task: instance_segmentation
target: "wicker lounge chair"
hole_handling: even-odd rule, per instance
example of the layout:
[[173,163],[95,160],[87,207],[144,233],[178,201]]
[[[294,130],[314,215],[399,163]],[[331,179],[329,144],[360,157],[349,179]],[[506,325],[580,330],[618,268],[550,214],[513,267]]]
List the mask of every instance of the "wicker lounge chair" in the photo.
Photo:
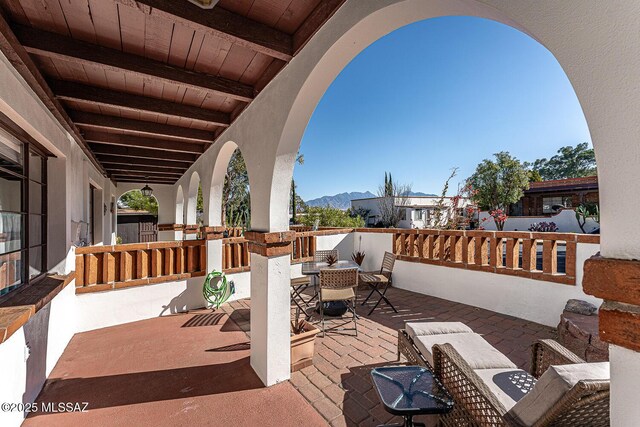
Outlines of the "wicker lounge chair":
[[420,330],[420,324],[407,324],[407,328],[398,332],[398,352],[406,357],[409,363],[430,367],[456,401],[455,410],[440,419],[443,426],[515,426],[519,427],[568,426],[603,427],[609,425],[609,374],[607,362],[588,364],[553,340],[540,340],[533,344],[531,369],[530,373],[520,370],[503,355],[496,355],[497,350],[461,323],[433,323],[436,329]]

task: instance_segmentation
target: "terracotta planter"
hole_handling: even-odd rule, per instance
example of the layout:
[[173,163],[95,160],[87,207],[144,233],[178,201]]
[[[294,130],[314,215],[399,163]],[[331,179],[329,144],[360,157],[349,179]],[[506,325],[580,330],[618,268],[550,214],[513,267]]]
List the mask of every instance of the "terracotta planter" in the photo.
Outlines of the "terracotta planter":
[[320,331],[317,327],[306,321],[303,321],[303,332],[291,336],[291,371],[294,372],[312,364],[313,361],[315,338]]

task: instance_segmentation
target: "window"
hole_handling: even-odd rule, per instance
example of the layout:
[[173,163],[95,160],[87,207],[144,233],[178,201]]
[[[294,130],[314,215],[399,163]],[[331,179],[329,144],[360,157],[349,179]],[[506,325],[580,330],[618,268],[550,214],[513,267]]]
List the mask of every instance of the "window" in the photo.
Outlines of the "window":
[[404,220],[403,221],[407,219],[407,209],[401,208],[400,211],[400,220]]
[[46,271],[46,192],[46,156],[30,144],[21,140],[12,133],[0,127],[0,296],[4,295],[20,286],[42,276]]
[[547,214],[556,212],[562,208],[568,208],[572,206],[571,200],[572,200],[570,196],[555,196],[553,197],[543,197],[543,213]]

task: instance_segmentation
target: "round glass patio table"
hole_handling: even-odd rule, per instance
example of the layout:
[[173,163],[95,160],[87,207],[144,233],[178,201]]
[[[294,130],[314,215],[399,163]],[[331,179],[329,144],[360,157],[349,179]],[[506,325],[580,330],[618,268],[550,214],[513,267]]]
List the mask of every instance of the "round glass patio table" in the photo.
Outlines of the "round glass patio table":
[[413,419],[414,415],[435,414],[442,414],[450,412],[453,408],[454,402],[449,394],[439,381],[435,378],[430,370],[419,366],[391,366],[372,369],[371,374],[373,384],[386,411],[394,415],[402,416],[404,420],[403,424],[394,424],[388,426],[402,426],[406,427],[419,426],[424,426],[424,423],[414,423]]

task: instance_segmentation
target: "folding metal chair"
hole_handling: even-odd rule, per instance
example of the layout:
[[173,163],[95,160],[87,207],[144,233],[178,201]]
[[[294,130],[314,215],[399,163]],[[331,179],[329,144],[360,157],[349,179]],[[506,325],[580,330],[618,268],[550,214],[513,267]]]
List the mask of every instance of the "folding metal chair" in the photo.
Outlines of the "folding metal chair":
[[372,290],[362,303],[363,306],[372,297],[374,293],[378,294],[380,298],[368,314],[370,315],[377,307],[383,301],[387,304],[397,313],[396,309],[385,295],[392,282],[392,272],[396,258],[394,254],[387,252],[385,252],[381,268],[379,272],[360,273],[360,282],[367,284]]

